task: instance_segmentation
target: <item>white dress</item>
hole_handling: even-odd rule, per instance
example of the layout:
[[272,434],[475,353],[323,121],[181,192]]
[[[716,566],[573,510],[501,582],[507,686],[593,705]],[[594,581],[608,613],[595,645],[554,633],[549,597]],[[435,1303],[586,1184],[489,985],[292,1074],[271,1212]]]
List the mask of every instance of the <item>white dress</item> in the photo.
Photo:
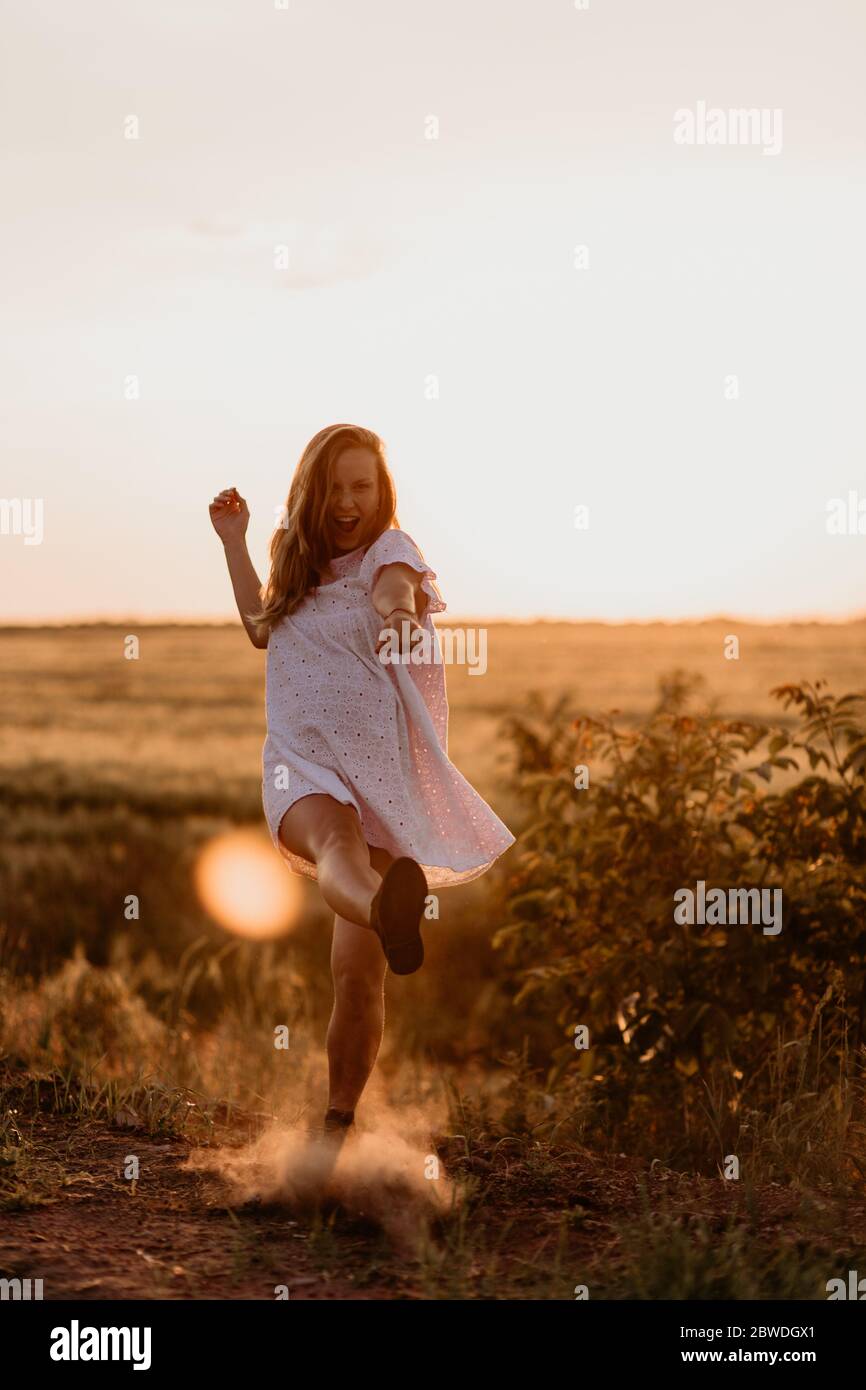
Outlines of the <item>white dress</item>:
[[[267,651],[266,703],[268,732],[263,751],[263,805],[273,841],[294,871],[316,879],[316,865],[288,851],[278,839],[279,824],[292,803],[305,796],[321,792],[357,809],[367,843],[384,848],[393,856],[409,855],[422,865],[431,888],[465,882],[480,876],[514,841],[514,836],[447,757],[448,708],[441,649],[431,615],[447,606],[432,581],[437,577],[404,531],[389,528],[368,548],[361,547],[330,561],[334,580],[309,591],[294,613],[281,619],[271,631]],[[428,603],[423,626],[429,634],[434,658],[421,664],[383,664],[375,647],[384,622],[372,605],[371,592],[381,567],[399,561],[418,571]]]

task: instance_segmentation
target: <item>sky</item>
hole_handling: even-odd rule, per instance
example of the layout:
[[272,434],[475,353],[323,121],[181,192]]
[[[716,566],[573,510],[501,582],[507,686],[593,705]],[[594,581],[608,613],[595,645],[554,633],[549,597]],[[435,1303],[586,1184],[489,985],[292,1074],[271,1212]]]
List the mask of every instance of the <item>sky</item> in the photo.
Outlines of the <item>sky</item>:
[[[382,435],[397,484],[400,520],[434,568],[451,616],[592,619],[841,617],[866,611],[866,535],[827,533],[828,504],[853,492],[866,505],[862,387],[866,349],[866,91],[862,78],[866,9],[861,0],[587,0],[442,0],[276,0],[3,0],[0,163],[5,212],[0,359],[0,500],[42,505],[41,543],[30,545],[10,506],[0,518],[0,621],[230,617],[234,611],[225,565],[206,510],[218,490],[236,485],[251,505],[250,554],[264,580],[269,535],[305,442],[327,423],[352,420]],[[743,107],[775,114],[777,139],[739,143],[726,114]],[[727,140],[679,142],[683,111],[719,110]]]

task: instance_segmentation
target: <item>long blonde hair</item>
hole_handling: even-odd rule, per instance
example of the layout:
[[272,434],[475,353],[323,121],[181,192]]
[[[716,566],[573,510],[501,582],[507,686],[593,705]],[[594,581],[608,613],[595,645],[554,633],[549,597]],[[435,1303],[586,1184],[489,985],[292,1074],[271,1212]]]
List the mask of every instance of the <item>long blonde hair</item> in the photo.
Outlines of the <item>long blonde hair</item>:
[[258,635],[265,639],[281,618],[294,612],[310,589],[318,584],[331,556],[327,524],[333,468],[338,456],[349,447],[365,447],[375,454],[379,488],[379,505],[368,546],[386,529],[397,526],[395,486],[387,465],[384,442],[374,432],[359,426],[343,423],[329,426],[318,432],[305,447],[293,476],[282,520],[271,538],[269,577],[261,592],[261,607],[247,616],[258,626]]

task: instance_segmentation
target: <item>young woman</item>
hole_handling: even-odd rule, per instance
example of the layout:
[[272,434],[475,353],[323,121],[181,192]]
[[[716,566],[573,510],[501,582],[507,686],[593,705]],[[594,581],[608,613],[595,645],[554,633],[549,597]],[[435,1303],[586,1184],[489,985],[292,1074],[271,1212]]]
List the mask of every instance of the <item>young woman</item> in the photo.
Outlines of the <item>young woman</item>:
[[268,733],[263,752],[263,803],[273,841],[292,869],[316,880],[335,917],[331,960],[335,999],[327,1040],[331,1094],[324,1129],[345,1132],[375,1062],[383,1032],[385,963],[397,974],[413,973],[424,961],[420,926],[429,889],[464,882],[483,874],[515,838],[447,757],[448,708],[441,651],[431,615],[446,609],[431,569],[410,537],[398,528],[394,485],[379,436],[361,427],[338,423],[319,432],[304,449],[291,484],[283,518],[270,543],[270,575],[263,589],[245,546],[249,509],[234,487],[221,491],[210,506],[211,521],[223,544],[240,617],[253,645],[267,649],[266,698]]

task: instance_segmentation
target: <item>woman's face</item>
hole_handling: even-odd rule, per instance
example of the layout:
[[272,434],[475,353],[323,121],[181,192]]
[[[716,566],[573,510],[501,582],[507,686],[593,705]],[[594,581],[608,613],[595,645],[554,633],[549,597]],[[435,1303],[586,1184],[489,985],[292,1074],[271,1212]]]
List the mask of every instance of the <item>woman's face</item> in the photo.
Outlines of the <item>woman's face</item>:
[[377,463],[372,451],[362,446],[351,446],[339,454],[334,466],[328,513],[330,536],[336,552],[349,552],[365,543],[376,517],[380,500]]

